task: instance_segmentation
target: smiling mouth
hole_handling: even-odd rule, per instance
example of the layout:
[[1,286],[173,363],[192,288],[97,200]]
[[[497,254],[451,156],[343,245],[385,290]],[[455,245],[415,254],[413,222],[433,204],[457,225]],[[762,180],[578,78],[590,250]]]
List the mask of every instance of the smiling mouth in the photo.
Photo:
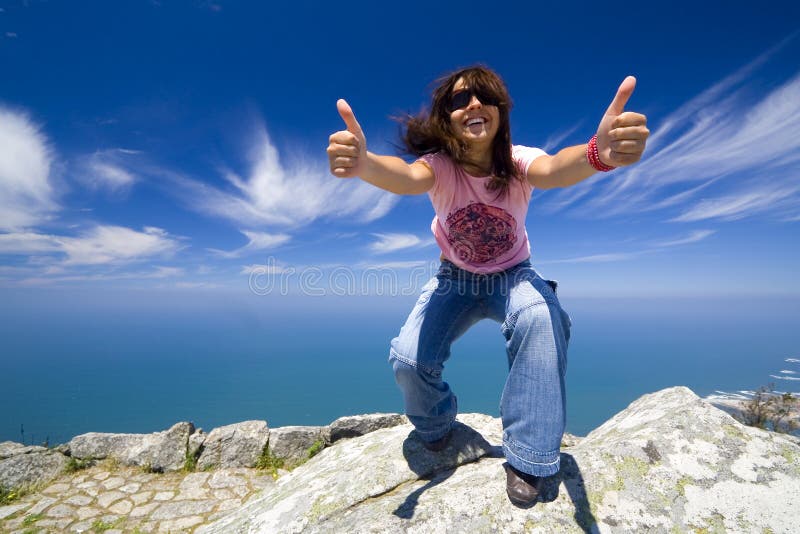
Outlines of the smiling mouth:
[[464,123],[467,127],[478,124],[484,124],[487,122],[485,118],[478,117],[476,118],[469,119]]

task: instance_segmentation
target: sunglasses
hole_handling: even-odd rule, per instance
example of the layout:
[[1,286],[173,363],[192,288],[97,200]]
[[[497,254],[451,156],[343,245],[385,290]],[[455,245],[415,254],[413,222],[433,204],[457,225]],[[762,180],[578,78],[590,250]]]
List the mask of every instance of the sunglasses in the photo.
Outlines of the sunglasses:
[[481,104],[486,105],[499,106],[499,100],[489,93],[481,89],[474,89],[470,88],[456,92],[450,98],[448,109],[449,113],[466,107],[470,104],[473,95],[482,103]]

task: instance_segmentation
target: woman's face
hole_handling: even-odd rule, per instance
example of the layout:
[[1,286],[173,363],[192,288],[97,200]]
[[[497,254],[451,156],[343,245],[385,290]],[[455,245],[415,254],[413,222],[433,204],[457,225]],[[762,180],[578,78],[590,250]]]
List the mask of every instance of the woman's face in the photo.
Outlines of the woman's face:
[[[451,128],[456,137],[465,141],[471,146],[481,149],[490,149],[499,127],[499,111],[497,106],[482,102],[476,94],[472,94],[464,106],[450,112]],[[462,91],[468,90],[462,77],[455,83],[450,97]]]

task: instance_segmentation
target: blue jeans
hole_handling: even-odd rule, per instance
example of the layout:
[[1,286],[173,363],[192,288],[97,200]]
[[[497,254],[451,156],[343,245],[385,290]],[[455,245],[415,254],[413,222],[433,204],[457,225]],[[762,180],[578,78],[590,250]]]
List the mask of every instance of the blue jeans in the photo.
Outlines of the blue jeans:
[[559,471],[559,451],[566,418],[565,377],[570,326],[569,316],[561,307],[556,296],[556,283],[542,278],[534,271],[528,260],[500,273],[480,275],[463,270],[445,259],[436,275],[428,282],[398,336],[392,340],[389,359],[393,366],[396,380],[404,396],[406,414],[423,441],[434,441],[443,437],[450,431],[457,413],[457,399],[442,377],[444,362],[450,357],[450,345],[478,321],[488,317],[501,323],[501,330],[505,338],[509,369],[501,400],[501,415],[503,426],[503,450],[509,464],[520,471],[538,476],[549,476]]

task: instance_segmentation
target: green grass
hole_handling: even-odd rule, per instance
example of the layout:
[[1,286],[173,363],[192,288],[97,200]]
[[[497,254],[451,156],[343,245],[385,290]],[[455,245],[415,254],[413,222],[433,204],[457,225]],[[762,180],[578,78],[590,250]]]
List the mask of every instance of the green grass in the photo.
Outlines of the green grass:
[[73,457],[69,457],[66,464],[64,468],[64,473],[71,474],[89,467],[94,464],[93,463],[92,459],[78,459]]
[[93,522],[91,528],[93,532],[101,533],[112,529],[116,529],[120,527],[125,520],[125,518],[121,518],[113,522],[106,522],[101,520],[97,520]]
[[0,506],[2,506],[13,503],[23,496],[18,490],[10,489],[0,486]]
[[24,526],[31,526],[37,521],[43,518],[45,516],[42,514],[32,514],[27,516],[23,519],[22,524]]
[[283,459],[274,456],[268,446],[265,446],[261,454],[256,463],[256,468],[260,470],[264,470],[270,473],[273,477],[277,477],[277,470],[283,468],[285,463]]
[[308,459],[312,458],[321,451],[325,447],[325,443],[324,439],[320,438],[312,444],[308,451]]
[[187,449],[184,463],[182,469],[183,472],[187,473],[196,471],[197,467],[197,462],[198,458],[194,455],[190,454]]

